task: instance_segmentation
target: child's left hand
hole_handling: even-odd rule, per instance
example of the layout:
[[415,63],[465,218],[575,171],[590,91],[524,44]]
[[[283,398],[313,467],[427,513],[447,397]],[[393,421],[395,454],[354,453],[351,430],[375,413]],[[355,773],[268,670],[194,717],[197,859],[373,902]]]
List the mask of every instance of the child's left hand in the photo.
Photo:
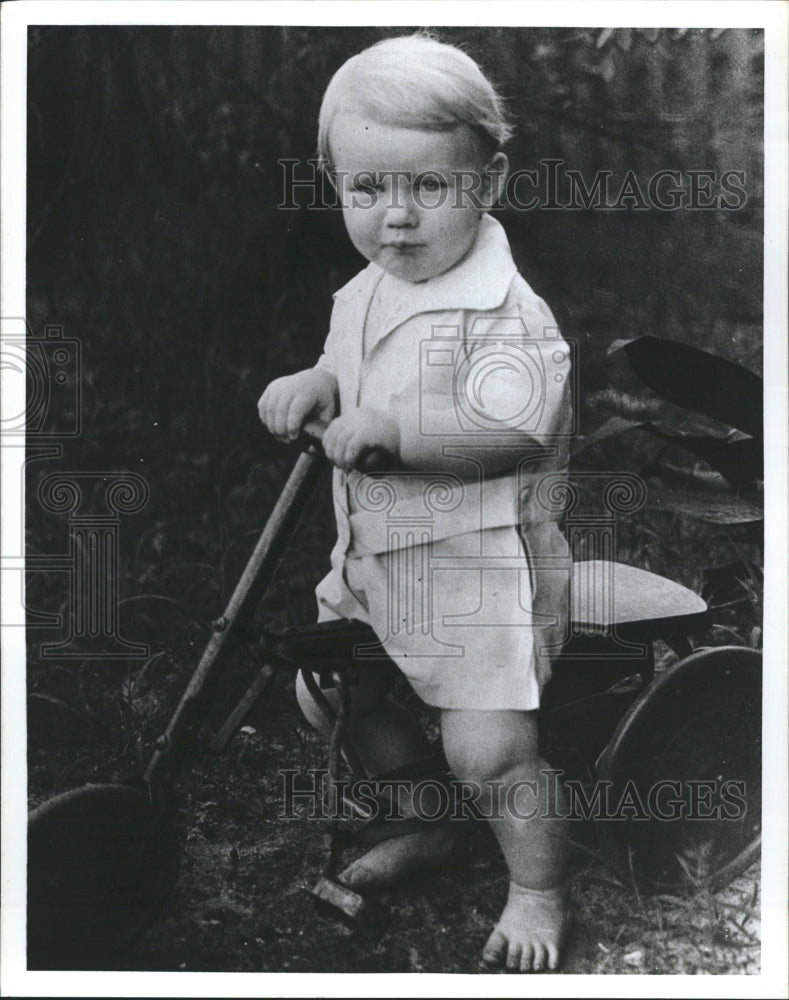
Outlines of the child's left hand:
[[379,448],[392,455],[393,459],[399,457],[400,439],[399,424],[389,413],[368,408],[359,408],[341,415],[332,421],[324,433],[322,443],[325,454],[333,464],[347,471],[360,468],[364,455],[372,449]]

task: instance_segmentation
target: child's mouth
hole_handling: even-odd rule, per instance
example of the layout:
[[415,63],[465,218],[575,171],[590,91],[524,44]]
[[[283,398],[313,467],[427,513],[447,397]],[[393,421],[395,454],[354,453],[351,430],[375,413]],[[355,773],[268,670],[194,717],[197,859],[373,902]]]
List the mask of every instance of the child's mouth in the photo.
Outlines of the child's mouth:
[[425,244],[401,242],[390,242],[383,245],[385,249],[395,250],[395,252],[408,255],[413,253],[423,248]]

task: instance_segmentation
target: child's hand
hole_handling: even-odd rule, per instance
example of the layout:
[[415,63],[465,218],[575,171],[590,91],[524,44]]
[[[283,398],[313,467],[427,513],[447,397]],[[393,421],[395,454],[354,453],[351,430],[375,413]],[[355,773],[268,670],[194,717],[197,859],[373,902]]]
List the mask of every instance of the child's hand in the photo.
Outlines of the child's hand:
[[368,408],[360,408],[342,415],[332,421],[323,436],[322,443],[325,454],[334,465],[346,470],[361,468],[363,457],[372,448],[380,448],[396,458],[399,454],[400,436],[398,423],[389,413]]
[[266,388],[258,403],[259,417],[274,436],[284,441],[292,441],[297,437],[307,417],[314,416],[326,423],[330,421],[337,409],[337,383],[333,374],[325,369],[318,367],[277,379]]

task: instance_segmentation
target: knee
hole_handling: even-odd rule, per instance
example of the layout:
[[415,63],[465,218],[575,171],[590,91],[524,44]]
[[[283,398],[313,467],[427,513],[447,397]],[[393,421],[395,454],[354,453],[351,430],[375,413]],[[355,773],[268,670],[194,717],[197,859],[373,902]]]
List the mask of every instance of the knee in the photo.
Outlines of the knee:
[[460,740],[450,741],[444,740],[443,745],[446,758],[453,774],[461,781],[479,785],[483,785],[491,781],[504,778],[519,762],[517,755],[503,751],[501,747],[481,746]]
[[538,771],[542,763],[539,756],[535,713],[509,712],[483,712],[445,711],[442,715],[442,738],[445,755],[452,771],[458,779],[479,784],[499,779],[506,779],[511,772]]

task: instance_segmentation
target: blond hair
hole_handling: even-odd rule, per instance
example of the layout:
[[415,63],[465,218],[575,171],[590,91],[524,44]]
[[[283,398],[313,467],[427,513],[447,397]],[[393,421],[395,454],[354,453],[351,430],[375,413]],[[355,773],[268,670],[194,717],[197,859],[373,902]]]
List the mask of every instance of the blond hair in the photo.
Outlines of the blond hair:
[[423,34],[384,39],[347,60],[334,75],[326,89],[319,114],[318,155],[322,165],[331,168],[330,129],[335,116],[344,111],[365,114],[387,125],[431,131],[449,131],[461,125],[467,125],[480,139],[484,152],[489,155],[496,151],[510,138],[512,131],[505,114],[502,99],[475,61],[462,50]]

